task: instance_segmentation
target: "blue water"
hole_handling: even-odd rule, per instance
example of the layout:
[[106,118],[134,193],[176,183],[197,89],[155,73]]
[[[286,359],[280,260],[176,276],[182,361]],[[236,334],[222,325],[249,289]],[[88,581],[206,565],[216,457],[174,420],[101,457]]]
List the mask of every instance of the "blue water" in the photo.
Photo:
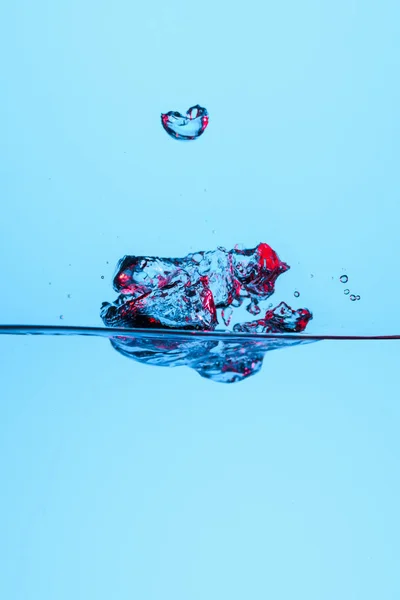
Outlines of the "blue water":
[[[267,353],[260,373],[235,385],[217,385],[190,369],[158,368],[122,357],[103,336],[71,335],[83,328],[102,327],[98,307],[113,296],[111,284],[116,262],[124,255],[184,256],[201,248],[232,247],[238,242],[251,249],[264,240],[292,267],[276,285],[274,301],[308,307],[314,314],[306,333],[311,336],[398,335],[399,179],[399,4],[393,0],[284,3],[146,3],[61,0],[56,2],[16,0],[0,7],[2,71],[0,165],[0,224],[0,323],[72,328],[67,335],[0,335],[0,597],[15,600],[125,599],[168,600],[271,598],[282,600],[398,600],[400,549],[399,341],[327,340]],[[200,139],[181,144],[167,135],[160,124],[160,113],[175,109],[182,112],[198,103],[208,109],[210,122]]]

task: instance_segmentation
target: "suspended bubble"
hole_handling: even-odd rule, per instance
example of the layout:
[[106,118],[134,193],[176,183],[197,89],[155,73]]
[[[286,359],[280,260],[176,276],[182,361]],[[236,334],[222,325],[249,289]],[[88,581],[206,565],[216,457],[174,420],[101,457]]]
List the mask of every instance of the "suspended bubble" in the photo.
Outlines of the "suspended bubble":
[[353,293],[351,296],[350,294],[350,299],[351,301],[355,301],[356,299],[356,297]]
[[60,317],[60,320],[63,320],[64,319],[64,315],[60,315],[59,319]]
[[349,289],[345,289],[344,292],[345,295],[347,295],[351,292],[350,291]]
[[176,111],[170,111],[167,113],[161,115],[161,122],[164,129],[170,136],[177,140],[186,141],[195,140],[203,134],[207,126],[208,126],[209,118],[207,110],[199,105],[194,106],[189,108],[185,116]]
[[294,295],[296,298],[300,296],[300,294],[297,290],[296,292],[295,290]]
[[340,278],[340,282],[345,283],[349,282],[348,281],[348,276],[346,275],[342,275]]
[[104,279],[104,275],[101,275],[101,279]]
[[360,300],[360,295],[356,295],[356,300]]

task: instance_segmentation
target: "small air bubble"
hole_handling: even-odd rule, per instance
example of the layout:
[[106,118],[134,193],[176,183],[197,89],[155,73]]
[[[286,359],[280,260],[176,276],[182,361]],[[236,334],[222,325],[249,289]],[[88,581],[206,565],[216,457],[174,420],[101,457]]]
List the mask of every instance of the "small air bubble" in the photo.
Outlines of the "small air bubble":
[[67,298],[71,299],[69,298],[71,298],[71,294],[67,294]]
[[297,291],[296,292],[295,290],[294,295],[297,299],[300,295],[301,294]]
[[356,298],[356,300],[360,300],[360,295],[357,295]]
[[64,319],[64,315],[60,315],[59,319],[60,317],[60,320],[63,320]]
[[353,293],[351,296],[350,294],[350,299],[351,301],[355,301],[356,299],[356,297]]
[[345,295],[347,295],[351,292],[350,291],[349,289],[345,289],[344,292]]
[[216,231],[214,228],[212,231],[212,234],[215,234],[216,232]]
[[340,278],[340,282],[343,283],[347,283],[348,281],[348,276],[346,275],[342,275]]
[[315,276],[312,274],[309,276],[312,278]]
[[104,275],[101,275],[101,279],[104,279]]

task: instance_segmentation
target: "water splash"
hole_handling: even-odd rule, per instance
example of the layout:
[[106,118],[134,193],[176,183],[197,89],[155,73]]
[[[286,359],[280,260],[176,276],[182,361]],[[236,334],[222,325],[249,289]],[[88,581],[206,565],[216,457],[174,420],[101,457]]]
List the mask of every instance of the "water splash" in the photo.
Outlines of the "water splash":
[[[101,308],[101,317],[107,327],[138,327],[214,331],[218,324],[217,309],[222,309],[221,316],[226,326],[230,325],[234,308],[240,307],[245,299],[250,299],[245,309],[254,316],[261,313],[260,303],[273,295],[276,278],[290,268],[268,244],[260,243],[256,248],[227,250],[221,246],[214,251],[201,251],[190,254],[183,258],[165,258],[128,255],[122,258],[117,267],[112,286],[120,294],[113,303],[104,302]],[[258,347],[256,355],[253,344],[247,345],[239,360],[233,358],[233,347],[224,344],[213,350],[212,356],[204,357],[204,351],[211,352],[211,347],[196,344],[179,350],[184,356],[185,363],[194,368],[202,375],[220,381],[236,381],[256,373],[261,367],[263,353]],[[234,325],[234,331],[253,333],[273,333],[302,332],[313,315],[306,309],[292,310],[287,304],[281,303],[273,309],[266,311],[263,317],[255,321]],[[123,354],[137,359],[142,353],[125,340],[114,339],[111,344]],[[156,364],[171,364],[171,347],[158,348]],[[202,356],[200,363],[198,353],[201,349]]]

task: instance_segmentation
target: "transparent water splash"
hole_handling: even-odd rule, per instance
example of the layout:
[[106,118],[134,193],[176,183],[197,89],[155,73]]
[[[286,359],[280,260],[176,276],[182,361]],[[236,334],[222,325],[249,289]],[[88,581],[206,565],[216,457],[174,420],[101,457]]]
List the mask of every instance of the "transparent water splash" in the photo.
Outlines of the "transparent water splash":
[[[124,256],[119,263],[113,281],[113,288],[120,294],[113,303],[104,302],[101,308],[101,317],[107,327],[138,327],[214,331],[218,325],[217,309],[222,309],[221,316],[225,325],[230,326],[234,308],[241,306],[245,298],[249,299],[246,309],[251,315],[258,315],[263,311],[258,304],[273,295],[276,278],[290,268],[268,244],[260,243],[256,248],[227,250],[219,246],[215,251],[201,251],[190,254],[183,258],[165,258],[142,256]],[[183,352],[185,364],[191,366],[204,376],[220,381],[237,381],[257,372],[261,366],[263,353],[258,346],[246,343],[245,351],[237,358],[233,358],[235,346],[225,344],[210,347],[196,344],[179,348]],[[266,311],[263,317],[255,321],[234,325],[234,331],[252,333],[273,333],[302,332],[313,315],[308,309],[292,310],[286,303],[281,303],[273,309]],[[138,359],[142,354],[137,345],[118,338],[112,341],[113,346],[123,354]],[[171,364],[171,347],[163,343],[156,353],[157,364]],[[212,356],[205,356],[204,351],[210,351],[213,347]],[[200,349],[202,358],[199,363],[199,353]]]

